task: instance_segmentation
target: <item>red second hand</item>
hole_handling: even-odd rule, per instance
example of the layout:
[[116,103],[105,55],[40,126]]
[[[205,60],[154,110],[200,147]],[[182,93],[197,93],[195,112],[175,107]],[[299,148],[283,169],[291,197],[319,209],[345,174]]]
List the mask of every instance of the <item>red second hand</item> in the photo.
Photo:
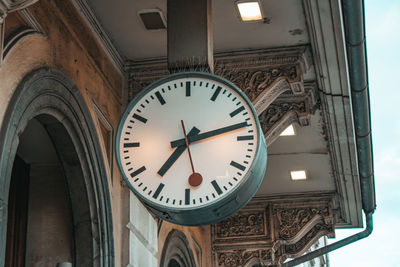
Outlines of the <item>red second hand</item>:
[[201,184],[202,182],[202,178],[201,174],[195,172],[190,150],[188,140],[186,133],[184,123],[182,119],[181,122],[181,123],[185,139],[186,146],[187,148],[190,161],[192,170],[192,174],[189,177],[189,184],[192,186],[197,186]]

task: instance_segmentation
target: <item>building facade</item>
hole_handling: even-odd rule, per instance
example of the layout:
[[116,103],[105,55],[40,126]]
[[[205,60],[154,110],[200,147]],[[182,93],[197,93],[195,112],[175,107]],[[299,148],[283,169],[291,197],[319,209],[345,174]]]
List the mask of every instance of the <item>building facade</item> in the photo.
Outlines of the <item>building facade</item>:
[[[369,115],[369,106],[356,106],[352,101],[359,98],[352,93],[354,77],[349,59],[356,60],[348,50],[347,43],[352,41],[346,31],[345,2],[331,0],[321,1],[308,0],[280,3],[263,3],[265,16],[260,23],[244,24],[238,18],[232,1],[212,1],[214,53],[213,72],[237,85],[251,100],[258,115],[268,148],[268,164],[266,176],[257,193],[245,207],[227,219],[212,225],[198,226],[180,226],[155,218],[129,189],[121,177],[115,158],[115,136],[119,121],[128,103],[149,84],[169,74],[166,44],[167,31],[163,29],[149,31],[143,26],[139,12],[149,9],[167,14],[167,1],[134,1],[130,3],[94,0],[22,0],[16,1],[0,0],[0,266],[54,266],[68,262],[76,266],[164,266],[168,267],[199,266],[231,267],[277,265],[306,253],[322,237],[333,237],[336,228],[359,228],[363,226],[362,213],[372,214],[374,207],[373,173],[365,165],[372,167],[372,153],[366,162],[360,153],[360,145],[367,155],[372,150],[358,139],[359,124],[353,114]],[[290,171],[304,170],[307,176],[301,180],[290,179]],[[281,135],[289,127],[295,130],[290,136]],[[320,266],[329,265],[325,258],[319,258]]]

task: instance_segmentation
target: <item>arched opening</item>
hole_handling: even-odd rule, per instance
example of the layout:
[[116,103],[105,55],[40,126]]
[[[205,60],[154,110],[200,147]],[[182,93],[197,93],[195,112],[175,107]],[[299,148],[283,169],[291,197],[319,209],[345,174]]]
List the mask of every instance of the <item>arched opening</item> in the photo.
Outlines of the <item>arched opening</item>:
[[[18,164],[27,166],[28,183],[22,188],[28,188],[28,203],[26,208],[25,247],[25,262],[30,266],[29,260],[39,255],[43,262],[35,262],[41,266],[54,266],[59,262],[71,261],[74,266],[114,266],[111,210],[105,166],[94,124],[85,102],[78,89],[65,75],[55,70],[47,69],[40,69],[27,76],[17,89],[9,105],[0,133],[0,174],[0,205],[8,208],[0,209],[0,266],[4,266],[5,252],[9,253],[10,247],[8,226],[13,227],[12,211],[13,177],[16,172],[12,165]],[[22,247],[23,230],[16,229],[19,236],[18,242]]]
[[55,266],[60,262],[73,262],[73,249],[74,245],[73,228],[73,222],[67,182],[61,163],[48,133],[38,119],[34,118],[29,123],[19,138],[19,144],[14,162],[11,178],[9,194],[6,253],[6,266],[35,266],[40,265]]
[[168,267],[184,267],[175,259],[171,259],[168,264]]
[[160,267],[192,267],[196,266],[193,253],[185,234],[177,230],[172,230],[168,235],[164,244],[163,250],[161,256]]

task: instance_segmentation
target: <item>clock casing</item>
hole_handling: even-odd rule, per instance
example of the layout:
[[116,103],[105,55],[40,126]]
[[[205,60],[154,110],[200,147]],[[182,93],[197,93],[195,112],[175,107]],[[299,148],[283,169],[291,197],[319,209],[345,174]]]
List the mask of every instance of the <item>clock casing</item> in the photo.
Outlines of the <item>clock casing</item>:
[[[212,74],[197,72],[185,72],[171,75],[155,82],[142,91],[130,102],[119,123],[116,139],[116,158],[124,180],[129,187],[151,212],[160,218],[180,225],[201,225],[214,223],[228,217],[245,205],[255,194],[265,175],[267,156],[266,143],[256,113],[250,101],[242,91],[229,81]],[[187,181],[192,171],[185,142],[181,121],[184,121],[187,138],[192,156],[194,169],[203,176],[201,184],[194,187]]]

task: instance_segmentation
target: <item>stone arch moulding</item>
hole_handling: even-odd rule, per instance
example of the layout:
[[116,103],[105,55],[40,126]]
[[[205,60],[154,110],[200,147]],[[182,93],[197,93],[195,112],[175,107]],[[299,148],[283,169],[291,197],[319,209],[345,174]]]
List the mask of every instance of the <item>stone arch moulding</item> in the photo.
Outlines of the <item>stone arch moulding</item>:
[[172,230],[168,235],[165,242],[162,253],[160,263],[160,267],[194,267],[196,266],[193,253],[188,241],[184,233],[180,231],[176,230]]
[[19,141],[19,136],[32,118],[37,118],[43,125],[52,139],[60,158],[66,179],[71,203],[74,231],[74,266],[114,266],[114,252],[112,218],[106,171],[99,141],[89,110],[78,88],[67,76],[59,71],[48,68],[42,68],[33,71],[22,80],[16,90],[7,108],[0,131],[0,266],[4,266],[4,257],[6,242],[7,220],[7,202],[12,168]]

